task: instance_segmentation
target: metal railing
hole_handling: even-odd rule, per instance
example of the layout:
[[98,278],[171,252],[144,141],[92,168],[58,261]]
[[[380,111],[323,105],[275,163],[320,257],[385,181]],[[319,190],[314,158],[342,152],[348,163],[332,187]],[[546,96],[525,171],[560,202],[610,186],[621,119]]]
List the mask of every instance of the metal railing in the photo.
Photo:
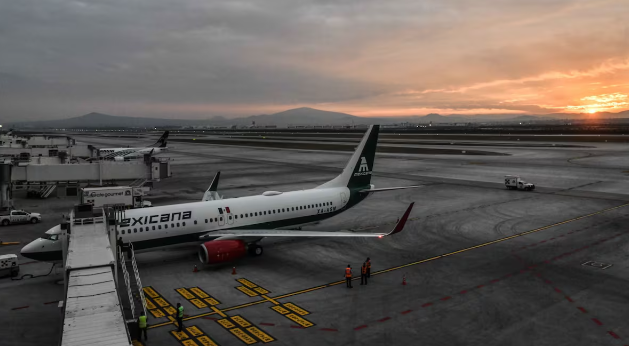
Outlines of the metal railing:
[[130,308],[133,320],[135,320],[135,305],[132,294],[131,289],[130,281],[128,272],[126,268],[124,257],[124,252],[123,252],[121,247],[119,247],[119,254],[121,267],[123,271],[123,277],[124,277],[130,304]]
[[101,217],[83,218],[74,218],[72,222],[73,225],[80,225],[89,224],[102,223],[105,221],[104,217],[100,216]]
[[146,310],[146,300],[145,296],[143,292],[143,286],[142,286],[135,258],[133,245],[134,244],[130,243],[131,251],[132,258],[131,259],[135,277],[141,301],[143,311],[145,316],[147,315]]

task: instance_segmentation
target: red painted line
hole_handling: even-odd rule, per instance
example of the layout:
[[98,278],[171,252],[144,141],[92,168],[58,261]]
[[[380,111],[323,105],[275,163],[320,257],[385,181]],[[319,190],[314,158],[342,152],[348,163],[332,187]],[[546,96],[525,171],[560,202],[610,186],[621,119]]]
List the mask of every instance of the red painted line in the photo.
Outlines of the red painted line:
[[365,328],[367,328],[367,325],[360,325],[362,326],[355,327],[354,330],[359,330]]
[[318,330],[325,331],[332,331],[337,332],[338,330],[339,329],[329,328],[321,328]]
[[431,302],[428,303],[426,303],[421,306],[422,307],[428,307],[434,304]]
[[561,235],[558,237],[564,237],[566,235]]
[[545,279],[544,282],[548,284],[551,284],[553,282],[547,279]]
[[392,318],[390,317],[387,317],[383,318],[377,321],[379,322],[383,322],[388,320]]
[[617,334],[612,331],[608,331],[609,334],[616,339],[620,339],[620,338]]
[[503,277],[507,278],[512,276],[512,274],[507,274]]
[[459,293],[461,294],[465,294],[469,291],[466,290],[464,290]]
[[565,296],[566,299],[570,302],[574,302],[569,296]]
[[[407,314],[413,311],[414,310],[408,310],[401,312],[401,314]],[[432,304],[431,302],[430,304]]]
[[10,310],[16,310],[28,308],[30,306],[24,306],[20,307],[13,308]]
[[273,323],[260,322],[259,324],[261,325],[270,326],[275,326],[275,324]]
[[561,293],[563,292],[559,289],[555,287],[554,286],[554,290],[559,293]]
[[480,285],[475,288],[481,289],[480,288],[484,287],[484,285]]
[[60,301],[52,301],[43,303],[44,305],[55,304],[56,304]]
[[290,328],[299,329],[305,329],[305,328],[301,326],[297,326],[291,325]]
[[544,243],[548,240],[543,240],[545,241],[541,241],[540,243]]
[[520,273],[524,273],[528,271],[528,269],[524,269],[520,270]]
[[557,238],[552,238],[549,240],[555,240]]
[[592,318],[592,321],[596,323],[598,325],[603,325],[603,323],[599,320],[595,318]]
[[587,313],[586,309],[582,307],[577,307],[577,309],[578,309],[584,313]]
[[500,281],[499,279],[498,279],[491,280],[491,283],[496,283]]
[[448,300],[452,298],[451,296],[447,296],[440,299],[440,300],[444,301]]

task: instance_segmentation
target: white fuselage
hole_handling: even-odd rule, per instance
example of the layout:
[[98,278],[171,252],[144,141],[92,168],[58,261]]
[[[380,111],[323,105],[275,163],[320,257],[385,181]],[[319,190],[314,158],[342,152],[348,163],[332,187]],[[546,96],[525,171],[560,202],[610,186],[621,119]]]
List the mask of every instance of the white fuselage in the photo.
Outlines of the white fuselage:
[[[245,228],[249,229],[262,228],[282,228],[293,227],[311,223],[332,216],[346,205],[349,199],[349,188],[328,188],[286,192],[274,195],[265,195],[181,204],[159,207],[136,209],[126,211],[118,228],[118,235],[125,243],[130,242],[139,244],[139,248],[150,247],[155,247],[155,243],[144,247],[140,244],[147,241],[193,235],[198,241],[198,237],[207,233],[210,237],[212,231]],[[174,243],[187,242],[183,239]],[[194,241],[193,237],[186,241]]]
[[101,156],[111,155],[117,153],[121,153],[121,155],[125,152],[133,151],[133,154],[124,155],[122,156],[138,155],[149,154],[152,150],[154,154],[158,154],[165,151],[166,147],[149,147],[145,148],[104,148],[99,150]]

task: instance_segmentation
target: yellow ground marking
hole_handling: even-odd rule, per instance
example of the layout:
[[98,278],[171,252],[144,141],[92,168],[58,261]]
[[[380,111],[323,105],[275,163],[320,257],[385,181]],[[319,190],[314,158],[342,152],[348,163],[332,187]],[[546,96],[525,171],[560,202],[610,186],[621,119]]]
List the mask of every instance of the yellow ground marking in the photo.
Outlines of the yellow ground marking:
[[288,314],[284,316],[299,324],[299,325],[305,328],[306,328],[310,327],[314,325],[313,323],[295,314]]
[[204,302],[198,299],[193,299],[189,301],[196,306],[196,307],[200,309],[202,308],[206,308],[208,306]]
[[154,291],[152,287],[148,286],[149,287],[143,287],[144,292],[152,298],[156,298],[160,296]]
[[197,298],[186,289],[184,288],[179,288],[175,290],[185,298],[189,300],[192,299],[194,299]]
[[185,328],[187,332],[191,334],[194,337],[196,337],[204,334],[198,327],[194,326],[190,326]]
[[149,310],[154,317],[156,318],[160,318],[165,316],[164,312],[159,309],[155,309],[153,310]]
[[207,336],[205,335],[197,338],[197,342],[198,341],[204,346],[220,346],[216,343],[211,339]]
[[173,330],[169,332],[177,338],[177,339],[181,341],[181,340],[188,339],[189,337],[186,333],[182,331],[183,332],[178,332],[177,330]]
[[236,327],[229,319],[221,319],[216,321],[218,322],[216,323],[222,324],[220,325],[227,329],[228,329]]
[[216,313],[220,315],[222,317],[227,317],[227,315],[225,315],[222,311],[217,308],[213,306],[209,307]]
[[[514,235],[485,243],[446,254],[419,261],[414,262],[407,264],[372,273],[372,275],[376,275],[411,266],[431,261],[467,251],[468,251],[515,238],[537,232],[561,225],[579,220],[593,216],[624,207],[629,206],[629,202],[618,206],[605,209],[592,213],[571,219]],[[340,281],[334,282],[306,289],[285,294],[273,297],[273,299],[277,300],[293,296],[315,291],[344,283],[345,279]],[[268,302],[265,298],[260,300],[222,309],[222,312],[237,310],[248,307],[261,304]],[[210,313],[206,313],[188,317],[184,320],[189,320],[204,317],[215,314],[215,312]],[[149,329],[160,327],[171,324],[167,322],[150,326]]]
[[171,316],[168,316],[168,318],[170,322],[168,323],[163,323],[166,324],[173,324],[178,327],[178,323],[177,323],[175,318]]
[[242,317],[238,315],[234,316],[232,316],[231,319],[232,320],[242,327],[246,328],[252,326],[250,325],[252,324]]
[[259,294],[251,290],[246,287],[242,286],[237,286],[236,289],[244,293],[250,297],[254,297],[258,295]]
[[192,340],[190,339],[182,341],[182,345],[187,346],[198,346],[198,344]]
[[219,305],[220,303],[219,301],[214,298],[207,298],[203,300],[210,305]]
[[170,315],[172,315],[176,313],[176,309],[175,308],[171,306],[166,306],[168,307],[164,307],[164,310]]
[[146,301],[146,305],[147,309],[152,310],[152,309],[156,309],[156,307],[147,297]]
[[266,343],[274,341],[275,339],[261,330],[254,326],[245,329],[248,331],[259,339],[264,343]]
[[261,287],[256,287],[252,289],[258,293],[262,294],[266,294],[270,293],[269,291]]
[[281,306],[277,305],[275,306],[273,306],[270,308],[277,312],[283,315],[290,313],[291,311],[288,310]]
[[196,294],[198,297],[202,299],[207,298],[210,296],[201,289],[197,287],[193,287],[189,289],[192,293]]
[[262,299],[263,298],[271,302],[276,305],[280,305],[280,303],[269,297],[265,295],[262,295]]
[[257,341],[241,329],[239,328],[234,328],[232,329],[228,330],[242,341],[248,345],[256,343]]
[[235,280],[247,287],[252,288],[257,287],[258,285],[246,279],[242,278]]
[[155,302],[162,307],[168,307],[170,304],[163,299],[164,298],[159,297],[154,299]]
[[309,313],[309,312],[296,305],[292,303],[284,303],[283,306],[293,311],[302,316],[310,314]]
[[18,245],[21,243],[19,242],[1,242],[0,245]]
[[132,340],[132,345],[135,346],[144,346],[140,341],[136,340]]

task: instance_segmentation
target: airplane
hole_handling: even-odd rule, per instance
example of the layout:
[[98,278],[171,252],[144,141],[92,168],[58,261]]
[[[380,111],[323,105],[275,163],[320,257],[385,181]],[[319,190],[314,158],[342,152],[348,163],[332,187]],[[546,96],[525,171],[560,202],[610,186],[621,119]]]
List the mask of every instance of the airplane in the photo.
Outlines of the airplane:
[[153,154],[158,154],[167,150],[167,140],[169,135],[169,131],[165,131],[163,135],[157,140],[157,142],[150,146],[142,148],[105,148],[99,149],[99,158],[95,158],[91,159],[92,161],[102,159],[108,160],[123,161],[126,159],[141,157],[146,154],[152,153]]
[[[357,205],[372,193],[419,187],[414,186],[383,188],[376,188],[370,183],[374,162],[379,130],[379,125],[371,125],[340,175],[321,185],[311,189],[286,192],[268,191],[256,196],[222,199],[215,199],[208,193],[198,202],[128,210],[117,216],[117,237],[125,243],[132,243],[134,250],[149,250],[165,246],[200,241],[198,252],[199,261],[205,264],[213,264],[232,261],[249,254],[255,256],[261,256],[264,249],[257,243],[265,237],[372,237],[381,238],[401,232],[415,203],[410,204],[393,229],[387,233],[364,233],[349,231],[303,231],[294,229],[304,225],[312,224],[339,214]],[[22,247],[21,254],[25,257],[35,260],[54,263],[62,261],[62,250],[59,238],[62,226],[58,225],[49,230],[41,237]],[[207,192],[216,192],[218,173]]]

